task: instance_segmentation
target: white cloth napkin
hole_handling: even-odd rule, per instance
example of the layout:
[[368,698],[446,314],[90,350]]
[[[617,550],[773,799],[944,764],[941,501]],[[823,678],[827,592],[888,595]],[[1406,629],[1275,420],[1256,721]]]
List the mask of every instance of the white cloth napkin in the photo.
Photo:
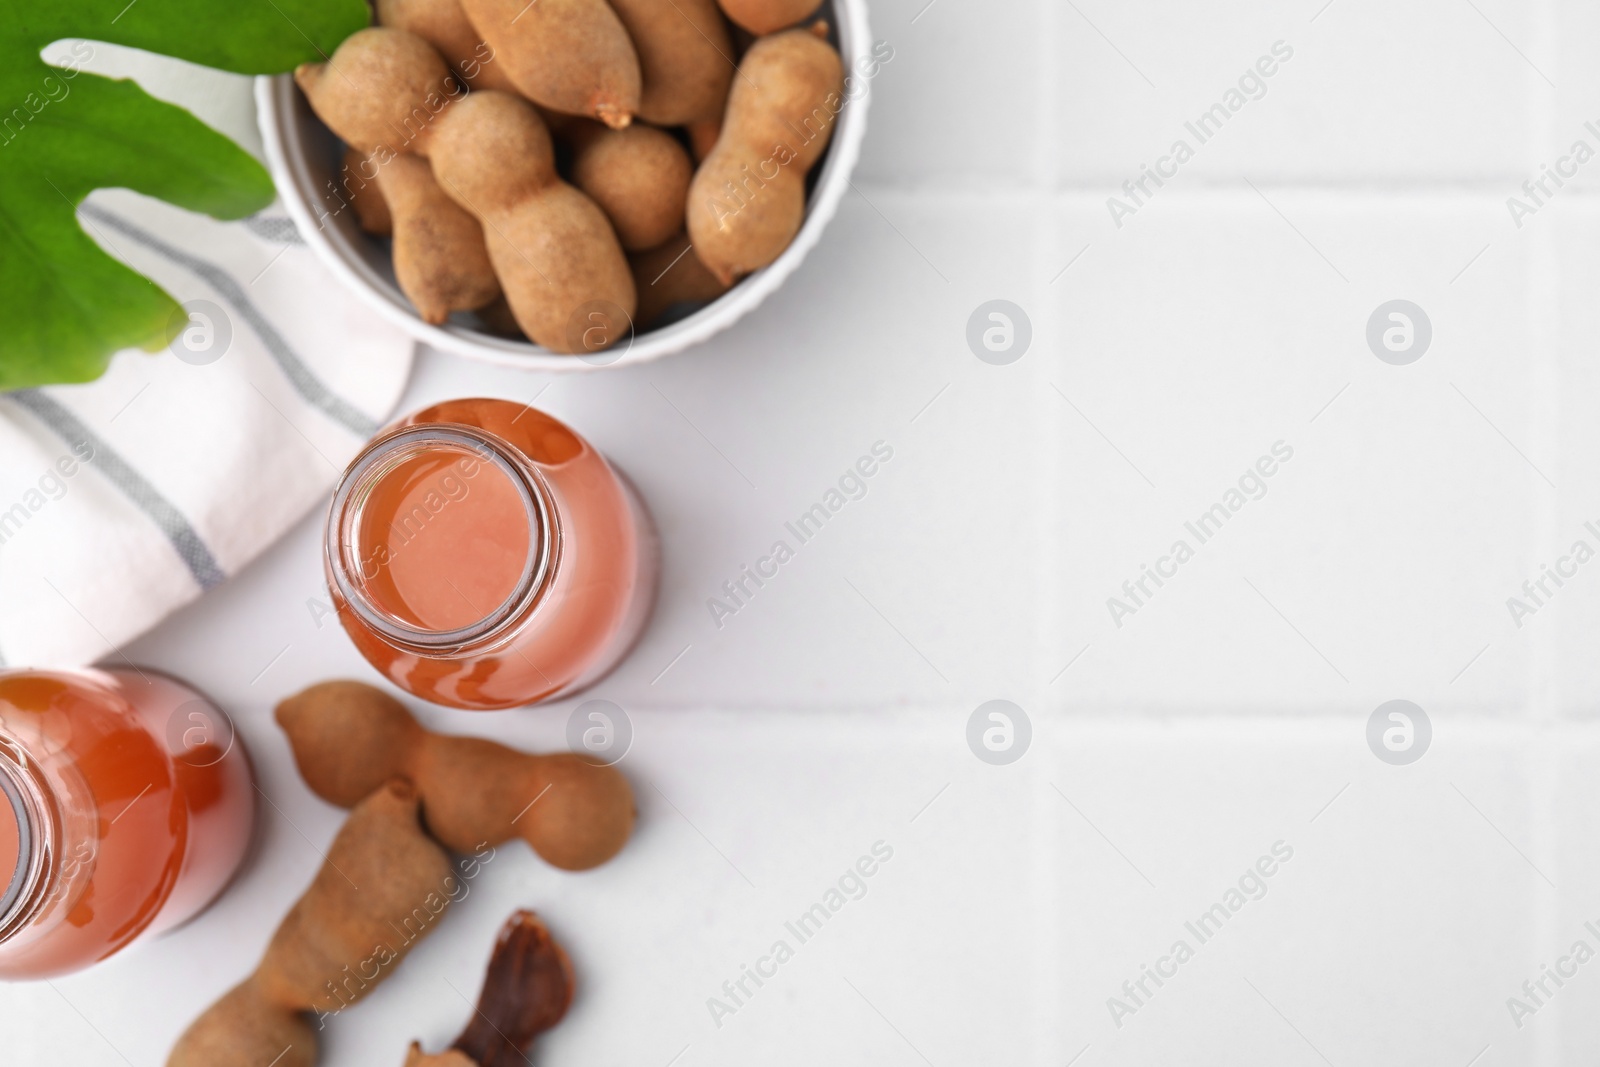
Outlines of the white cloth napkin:
[[325,497],[338,474],[394,407],[409,375],[414,344],[347,293],[319,264],[282,211],[275,208],[244,222],[222,223],[126,191],[94,193],[79,212],[80,223],[106,250],[152,279],[192,311],[184,336],[160,353],[122,351],[96,382],[0,394],[0,661],[10,665],[77,667],[110,656],[123,644],[244,566]]

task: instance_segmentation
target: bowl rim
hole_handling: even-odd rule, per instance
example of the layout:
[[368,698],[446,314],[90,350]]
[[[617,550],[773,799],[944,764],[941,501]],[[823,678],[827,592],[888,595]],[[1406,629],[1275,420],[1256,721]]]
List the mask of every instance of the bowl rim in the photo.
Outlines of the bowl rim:
[[646,363],[685,350],[720,333],[752,311],[784,282],[816,244],[837,211],[860,155],[873,80],[854,73],[858,62],[868,57],[871,41],[865,0],[832,0],[821,8],[832,7],[845,75],[860,90],[841,107],[827,156],[816,178],[802,226],[790,244],[773,263],[741,280],[733,289],[680,320],[648,332],[593,357],[554,353],[530,342],[501,338],[457,325],[434,326],[422,321],[405,299],[326,226],[320,225],[306,193],[313,186],[294,110],[296,87],[291,73],[258,76],[254,85],[258,119],[267,164],[285,210],[322,264],[386,320],[434,348],[497,365],[533,371],[584,372]]

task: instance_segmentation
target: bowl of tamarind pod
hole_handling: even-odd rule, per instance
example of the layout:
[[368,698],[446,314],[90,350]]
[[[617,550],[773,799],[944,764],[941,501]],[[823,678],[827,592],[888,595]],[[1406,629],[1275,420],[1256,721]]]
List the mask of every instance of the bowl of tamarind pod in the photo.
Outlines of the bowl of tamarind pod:
[[782,284],[817,242],[848,187],[864,134],[871,79],[893,51],[870,40],[863,0],[376,0],[372,25],[349,36],[327,60],[257,81],[257,99],[265,151],[284,204],[305,241],[336,276],[385,317],[432,347],[488,362],[537,370],[579,370],[644,362],[683,350],[731,326]]

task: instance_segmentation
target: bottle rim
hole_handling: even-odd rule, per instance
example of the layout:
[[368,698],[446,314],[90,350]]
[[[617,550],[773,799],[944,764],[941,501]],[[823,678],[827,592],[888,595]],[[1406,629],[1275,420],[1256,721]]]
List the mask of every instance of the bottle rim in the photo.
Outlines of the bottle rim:
[[31,757],[12,739],[0,731],[0,819],[15,819],[19,843],[17,861],[12,871],[0,870],[0,945],[4,944],[31,919],[45,899],[41,889],[49,882],[54,866],[53,838],[55,823],[50,814],[53,803],[48,788],[38,775],[29,772]]
[[[334,594],[377,636],[396,646],[430,656],[449,655],[500,637],[540,600],[559,558],[560,539],[549,491],[537,469],[503,439],[478,427],[453,423],[400,426],[374,438],[350,464],[336,487],[325,531],[325,562]],[[440,447],[466,450],[498,469],[516,490],[528,524],[529,546],[521,573],[507,598],[481,618],[462,627],[440,630],[414,625],[378,604],[366,591],[359,539],[363,510],[379,483],[409,458]]]

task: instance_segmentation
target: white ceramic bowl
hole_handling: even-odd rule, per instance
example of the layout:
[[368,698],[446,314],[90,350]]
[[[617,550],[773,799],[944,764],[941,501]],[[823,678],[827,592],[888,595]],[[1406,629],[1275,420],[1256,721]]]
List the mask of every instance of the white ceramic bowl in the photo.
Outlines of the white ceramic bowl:
[[774,263],[740,281],[729,292],[680,319],[640,333],[593,357],[558,354],[524,340],[511,340],[472,328],[469,315],[436,327],[422,321],[396,285],[386,240],[370,237],[357,227],[353,211],[343,211],[334,190],[344,148],[313,114],[289,74],[257,78],[256,91],[259,120],[269,166],[281,196],[300,233],[333,274],[390,321],[435,348],[502,365],[542,371],[585,370],[642,363],[683,350],[722,331],[757,306],[788,277],[817,242],[848,187],[864,136],[871,81],[862,72],[872,50],[865,0],[828,0],[817,13],[829,21],[849,82],[848,98],[839,115],[827,153],[811,176],[806,217],[796,238]]

